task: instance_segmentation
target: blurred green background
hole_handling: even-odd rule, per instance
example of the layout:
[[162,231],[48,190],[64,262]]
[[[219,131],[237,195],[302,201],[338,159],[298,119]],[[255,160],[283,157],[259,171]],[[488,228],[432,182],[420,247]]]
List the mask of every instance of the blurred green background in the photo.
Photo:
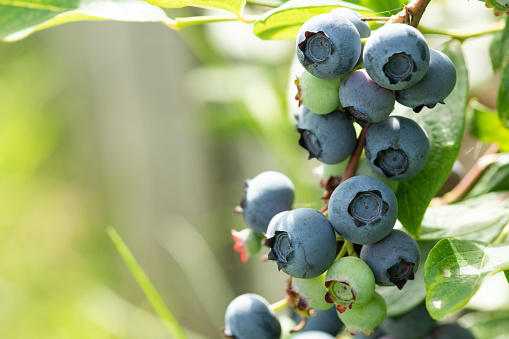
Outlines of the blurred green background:
[[[174,32],[160,24],[142,24],[95,22],[69,24],[43,31],[17,43],[0,45],[0,338],[44,339],[69,338],[169,338],[166,330],[148,303],[106,234],[106,228],[111,225],[118,231],[150,278],[175,316],[193,338],[219,338],[226,306],[237,295],[248,292],[259,293],[271,302],[281,299],[286,278],[270,263],[260,264],[257,256],[242,265],[232,247],[230,229],[245,229],[242,217],[233,215],[233,209],[242,197],[244,180],[266,170],[279,170],[289,176],[296,185],[296,207],[321,208],[319,180],[311,172],[318,162],[307,160],[306,152],[299,147],[290,114],[295,109],[288,99],[296,93],[291,81],[300,73],[292,69],[294,42],[260,41],[252,35],[250,26],[239,23],[215,24]],[[473,90],[483,103],[493,106],[493,75],[485,70],[472,82]],[[474,144],[461,151],[465,158],[474,157],[482,145]],[[478,53],[469,55],[468,63],[474,65],[487,56]],[[188,15],[182,10],[170,12],[172,17]],[[445,4],[434,8],[442,13],[447,10]],[[486,53],[485,47],[468,47]],[[481,37],[471,43],[484,43]],[[452,23],[443,13],[440,18]],[[438,18],[429,14],[430,22]]]

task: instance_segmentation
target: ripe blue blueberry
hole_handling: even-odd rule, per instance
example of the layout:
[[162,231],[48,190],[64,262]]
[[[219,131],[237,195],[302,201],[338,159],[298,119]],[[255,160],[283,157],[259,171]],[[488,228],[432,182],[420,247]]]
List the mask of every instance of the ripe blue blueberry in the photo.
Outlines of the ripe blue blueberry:
[[428,137],[425,131],[418,123],[411,119],[400,116],[391,116],[380,122],[372,124],[367,131],[364,149],[366,157],[370,166],[378,174],[389,179],[399,181],[407,180],[413,177],[419,173],[426,163],[429,155],[429,142]]
[[429,50],[424,36],[415,28],[405,24],[395,23],[393,24],[387,24],[377,30],[368,38],[363,51],[363,58],[365,69],[373,80],[381,86],[393,90],[399,90],[410,87],[415,84],[424,77],[429,65]]
[[371,269],[375,277],[376,284],[383,286],[396,286],[401,290],[408,280],[413,280],[415,272],[417,271],[420,261],[420,250],[418,245],[412,237],[403,231],[397,230],[392,230],[389,235],[380,241],[375,243],[363,246],[360,253],[360,259],[364,261]]
[[296,42],[297,58],[307,71],[317,77],[325,79],[333,79],[338,78],[346,74],[354,67],[358,60],[361,52],[361,45],[360,36],[355,26],[348,20],[342,17],[328,13],[324,13],[315,16],[306,21],[299,30]]
[[455,86],[456,82],[456,72],[455,67],[449,57],[440,51],[430,50],[430,61],[428,70],[425,76],[418,82],[414,85],[410,87],[396,92],[396,100],[401,104],[405,106],[410,107],[417,113],[421,111],[423,107],[434,108],[437,103],[445,104],[444,99],[451,93]]
[[329,202],[329,219],[336,232],[345,239],[356,244],[368,244],[373,243],[382,239],[390,233],[394,226],[397,218],[398,207],[396,197],[393,191],[384,183],[380,180],[369,176],[354,176],[341,183],[334,191],[331,196]]
[[436,326],[436,321],[432,318],[427,310],[425,302],[423,302],[412,310],[396,317],[386,317],[380,325],[383,331],[388,334],[398,338],[403,338],[414,339],[423,337],[427,333]]
[[368,123],[378,122],[384,120],[390,115],[394,108],[395,100],[395,96],[394,91],[381,87],[371,79],[365,69],[361,69],[350,74],[342,83],[339,89],[339,99],[342,106],[355,121],[364,126]]
[[258,175],[254,178],[245,182],[245,195],[236,209],[236,212],[241,212],[248,227],[252,229],[258,234],[262,234],[266,232],[268,225],[273,216],[282,211],[289,210],[293,204],[294,196],[294,186],[291,180],[282,173],[274,171],[266,171]]
[[360,20],[363,16],[358,12],[352,9],[344,7],[334,9],[328,13],[332,14],[330,15],[335,15],[343,17],[350,21],[356,28],[361,38],[368,38],[371,33],[371,29],[368,23],[364,21]]
[[308,208],[300,208],[289,211],[276,221],[275,234],[272,238],[266,240],[266,245],[271,248],[268,259],[276,261],[279,270],[282,270],[290,276],[298,278],[314,278],[320,275],[326,271],[335,259],[337,247],[335,233],[328,219],[322,214],[316,210]]
[[274,311],[270,308],[270,304],[262,297],[256,294],[248,293],[236,297],[227,307],[225,315],[225,324],[224,333],[226,337],[240,339],[279,339],[281,336],[281,325]]
[[339,111],[335,111],[331,113],[322,115],[316,114],[305,107],[301,106],[298,113],[295,116],[297,120],[296,128],[300,135],[299,144],[309,152],[309,158],[315,158],[323,163],[330,164],[336,164],[341,162],[348,158],[353,151],[356,144],[356,133],[352,121],[346,119],[345,115]]

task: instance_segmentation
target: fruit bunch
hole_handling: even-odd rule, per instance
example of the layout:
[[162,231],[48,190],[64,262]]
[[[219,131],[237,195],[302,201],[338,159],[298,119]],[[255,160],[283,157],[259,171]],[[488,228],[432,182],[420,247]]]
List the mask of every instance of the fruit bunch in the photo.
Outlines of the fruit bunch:
[[[293,208],[294,184],[284,174],[271,171],[262,173],[245,183],[245,196],[235,211],[243,214],[247,229],[232,232],[236,249],[244,262],[261,248],[262,243],[270,249],[266,258],[277,263],[277,268],[291,277],[286,293],[288,302],[305,322],[308,316],[333,310],[337,322],[353,335],[362,332],[368,336],[386,319],[386,304],[382,296],[375,291],[375,285],[392,286],[401,290],[408,280],[413,280],[420,263],[420,250],[415,240],[402,230],[394,229],[398,215],[398,203],[391,183],[412,179],[427,163],[430,145],[426,131],[415,120],[402,116],[392,115],[396,101],[418,113],[425,107],[432,108],[445,100],[455,86],[456,74],[454,65],[444,53],[429,49],[423,35],[415,27],[400,23],[389,23],[373,32],[358,12],[345,8],[337,8],[328,13],[316,15],[304,23],[298,33],[296,44],[297,57],[305,70],[296,80],[299,109],[295,115],[297,131],[300,135],[299,144],[325,167],[349,161],[354,167],[361,158],[367,162],[370,175],[360,175],[353,171],[335,174],[341,176],[339,183],[328,188],[325,206],[320,211],[309,208]],[[258,295],[245,294],[232,301],[226,312],[224,335],[235,338],[281,338],[281,326],[267,301]],[[319,338],[321,334],[315,333],[307,337]],[[362,130],[358,137],[355,124]],[[322,182],[330,179],[324,175]]]

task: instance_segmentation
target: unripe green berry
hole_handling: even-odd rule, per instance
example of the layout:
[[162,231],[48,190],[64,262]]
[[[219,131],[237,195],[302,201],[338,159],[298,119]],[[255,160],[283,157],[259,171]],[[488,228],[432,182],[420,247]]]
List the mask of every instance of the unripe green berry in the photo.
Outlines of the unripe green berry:
[[368,265],[358,258],[354,257],[343,257],[334,262],[326,273],[325,280],[325,284],[327,291],[325,298],[327,302],[336,304],[336,309],[342,314],[348,308],[352,308],[353,305],[361,305],[369,302],[375,292],[375,280],[372,272]]
[[386,302],[381,295],[375,292],[371,300],[367,303],[363,305],[355,305],[350,309],[343,313],[338,313],[339,318],[345,325],[347,330],[353,335],[362,332],[367,335],[370,335],[374,333],[374,328],[380,324],[385,318],[387,310]]
[[299,298],[302,298],[307,304],[311,308],[317,310],[325,310],[330,309],[333,305],[325,301],[324,294],[327,293],[327,289],[325,286],[325,273],[317,277],[309,279],[293,278],[292,280],[292,284],[298,294],[299,292]]
[[327,114],[332,112],[339,107],[340,102],[338,94],[341,83],[340,78],[334,79],[322,79],[314,76],[305,70],[300,77],[295,80],[295,84],[298,90],[295,99],[299,101],[299,106],[303,105],[316,114]]

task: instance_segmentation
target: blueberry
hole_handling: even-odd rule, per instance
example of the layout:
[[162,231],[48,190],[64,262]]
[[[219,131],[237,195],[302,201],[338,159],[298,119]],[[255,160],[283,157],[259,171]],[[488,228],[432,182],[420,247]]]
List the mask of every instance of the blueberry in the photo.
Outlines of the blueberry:
[[314,310],[325,310],[330,309],[333,305],[329,303],[324,299],[324,295],[327,293],[327,289],[325,286],[325,273],[319,276],[314,278],[308,279],[292,278],[292,286],[295,292],[299,293],[299,299],[307,306],[308,306]]
[[300,332],[317,331],[325,332],[335,337],[341,332],[344,327],[342,322],[337,315],[336,308],[332,307],[327,310],[321,311],[319,310],[315,311],[317,315],[308,317],[306,323]]
[[292,335],[292,339],[335,339],[335,336],[333,336],[325,332],[319,331],[311,331],[301,332],[299,331],[298,333],[293,336]]
[[315,76],[324,79],[333,79],[338,78],[346,74],[354,67],[358,60],[361,52],[361,45],[360,36],[355,26],[348,20],[343,17],[327,13],[323,13],[315,16],[306,21],[299,30],[296,42],[297,57],[306,70]]
[[475,336],[467,329],[457,324],[444,324],[446,325],[441,325],[437,327],[432,331],[426,335],[424,339],[475,339]]
[[336,164],[341,162],[348,158],[353,151],[357,142],[355,129],[352,122],[346,119],[345,115],[339,111],[335,111],[331,113],[323,115],[316,114],[305,107],[301,106],[296,116],[297,121],[296,128],[300,135],[299,144],[308,151],[310,159],[315,158],[323,163],[330,164]]
[[381,87],[371,79],[365,69],[361,69],[350,74],[342,83],[339,90],[339,99],[343,108],[351,115],[354,120],[364,126],[368,123],[378,122],[384,120],[390,115],[394,108],[395,100],[395,96],[394,91]]
[[444,99],[451,93],[455,86],[456,82],[456,72],[455,67],[449,57],[440,51],[430,50],[430,61],[428,70],[425,76],[418,82],[414,85],[410,87],[396,92],[396,100],[401,104],[405,106],[410,107],[417,113],[421,111],[423,107],[434,108],[437,103],[445,104]]
[[383,121],[371,125],[367,132],[364,146],[366,158],[372,169],[378,174],[389,179],[399,181],[407,180],[418,174],[425,165],[429,155],[429,142],[428,137],[425,131],[418,123],[411,119],[400,116],[391,116]]
[[276,261],[279,269],[293,277],[300,278],[314,278],[320,275],[326,271],[335,259],[337,246],[335,233],[328,219],[322,214],[316,210],[308,208],[297,208],[286,213],[276,222],[275,233],[274,237],[266,240],[266,244],[271,248],[268,259]]
[[325,285],[327,288],[327,292],[325,296],[325,300],[330,303],[336,305],[336,308],[339,313],[348,312],[347,308],[351,308],[355,305],[362,305],[368,303],[372,298],[375,292],[375,279],[368,265],[358,258],[354,257],[344,257],[335,261],[326,273],[325,280]]
[[339,102],[338,93],[341,82],[341,78],[333,79],[323,79],[315,77],[311,73],[304,71],[301,76],[296,79],[294,84],[297,86],[298,92],[295,99],[299,101],[299,106],[303,105],[316,114],[325,114],[330,113],[339,108]]
[[371,29],[368,23],[364,21],[360,20],[363,16],[358,12],[352,9],[344,7],[340,7],[332,10],[332,11],[328,12],[333,15],[337,15],[345,18],[354,24],[361,38],[368,38],[371,33]]
[[245,182],[245,195],[236,211],[243,212],[244,219],[247,225],[257,233],[262,234],[266,232],[269,223],[273,216],[282,211],[289,210],[293,204],[294,196],[294,186],[292,182],[288,177],[281,173],[273,171],[266,171],[258,175],[254,178]]
[[267,230],[265,234],[266,239],[271,238],[275,235],[275,230],[277,221],[287,212],[287,210],[285,211],[280,212],[273,217],[270,221],[268,225]]
[[396,221],[398,209],[397,200],[393,191],[384,183],[380,180],[369,176],[354,176],[341,183],[334,191],[331,196],[329,202],[329,219],[336,232],[345,239],[356,244],[368,244],[373,243],[382,239],[390,233],[394,226]]
[[420,338],[436,326],[436,321],[432,318],[427,310],[425,303],[424,302],[408,312],[396,317],[386,317],[380,326],[384,332],[395,337],[413,339]]
[[355,305],[350,309],[345,312],[341,313],[338,312],[338,315],[345,325],[347,330],[353,335],[362,332],[368,336],[373,334],[375,328],[382,322],[386,315],[387,309],[385,301],[381,295],[375,292],[372,299],[364,305]]
[[236,297],[227,307],[225,315],[225,324],[224,333],[226,337],[232,337],[238,339],[279,339],[281,336],[281,325],[274,311],[270,308],[270,304],[262,297],[256,294],[248,293]]
[[395,23],[393,24],[387,24],[377,30],[368,38],[363,51],[363,58],[365,69],[373,80],[381,86],[389,89],[398,90],[410,87],[423,78],[428,69],[430,56],[428,47],[424,36],[415,28],[405,24]]
[[384,286],[396,286],[401,290],[408,280],[414,280],[414,275],[418,268],[420,259],[420,250],[418,245],[412,237],[404,232],[399,230],[392,230],[389,235],[380,241],[375,243],[363,246],[360,253],[360,257],[372,270],[377,284]]

